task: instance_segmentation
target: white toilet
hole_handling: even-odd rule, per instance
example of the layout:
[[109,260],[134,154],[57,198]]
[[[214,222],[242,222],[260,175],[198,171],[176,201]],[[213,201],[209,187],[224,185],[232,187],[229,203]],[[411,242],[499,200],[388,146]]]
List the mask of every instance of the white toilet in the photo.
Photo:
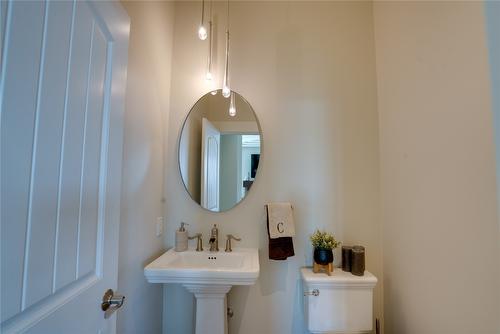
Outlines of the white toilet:
[[304,312],[307,328],[312,333],[340,333],[344,334],[351,333],[371,333],[373,326],[373,290],[377,282],[377,278],[366,270],[364,276],[355,276],[348,272],[344,272],[340,268],[336,268],[330,277],[323,273],[313,273],[311,268],[301,268],[301,274],[303,282],[304,300]]

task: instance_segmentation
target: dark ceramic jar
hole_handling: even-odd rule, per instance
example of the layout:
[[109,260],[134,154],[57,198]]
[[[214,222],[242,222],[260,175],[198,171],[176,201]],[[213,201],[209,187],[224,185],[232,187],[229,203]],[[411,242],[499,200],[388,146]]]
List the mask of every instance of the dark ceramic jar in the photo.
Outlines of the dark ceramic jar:
[[321,249],[318,248],[314,249],[314,261],[319,264],[324,265],[326,265],[333,262],[333,253],[331,249]]

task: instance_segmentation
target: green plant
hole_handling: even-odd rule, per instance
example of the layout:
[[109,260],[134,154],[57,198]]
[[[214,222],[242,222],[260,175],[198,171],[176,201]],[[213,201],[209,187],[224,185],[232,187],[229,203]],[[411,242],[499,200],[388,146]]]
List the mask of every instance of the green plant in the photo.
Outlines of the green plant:
[[310,237],[312,244],[315,249],[319,249],[332,250],[338,247],[341,244],[335,238],[333,234],[323,231],[316,230]]

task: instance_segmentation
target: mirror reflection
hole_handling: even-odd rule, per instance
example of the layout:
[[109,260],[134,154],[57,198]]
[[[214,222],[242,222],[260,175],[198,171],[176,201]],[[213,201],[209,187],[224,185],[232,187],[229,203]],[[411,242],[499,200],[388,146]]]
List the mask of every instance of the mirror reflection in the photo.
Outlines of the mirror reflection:
[[256,177],[260,159],[262,140],[260,128],[257,118],[252,108],[246,100],[238,93],[232,92],[230,98],[224,98],[219,90],[207,94],[198,100],[189,113],[182,128],[179,145],[179,166],[183,182],[192,199],[206,209],[217,212],[226,211],[238,204],[248,193]]

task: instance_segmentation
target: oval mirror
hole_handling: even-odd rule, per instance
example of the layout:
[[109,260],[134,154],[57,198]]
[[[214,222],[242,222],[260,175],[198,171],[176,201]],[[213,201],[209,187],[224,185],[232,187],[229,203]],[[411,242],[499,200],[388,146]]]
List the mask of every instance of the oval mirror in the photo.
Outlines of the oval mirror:
[[206,209],[215,212],[227,211],[242,201],[250,189],[256,177],[261,153],[262,137],[260,126],[257,118],[250,104],[238,93],[232,92],[229,98],[223,97],[220,89],[206,94],[200,98],[190,111],[184,122],[179,141],[179,166],[182,179],[185,187],[192,199]]

